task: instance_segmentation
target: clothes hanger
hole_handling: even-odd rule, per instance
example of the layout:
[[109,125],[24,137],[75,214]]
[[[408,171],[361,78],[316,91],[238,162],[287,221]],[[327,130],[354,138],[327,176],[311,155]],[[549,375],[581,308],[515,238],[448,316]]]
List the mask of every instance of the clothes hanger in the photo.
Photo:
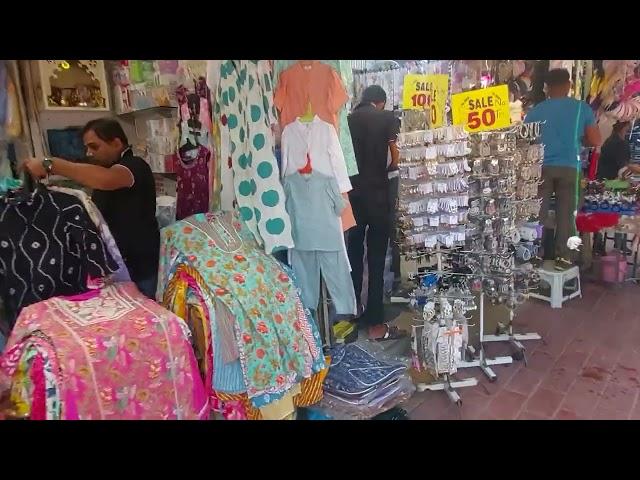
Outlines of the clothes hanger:
[[308,123],[312,122],[315,116],[312,107],[310,100],[307,105],[307,107],[306,111],[303,115],[298,118],[300,122],[304,123]]
[[313,67],[313,66],[315,62],[314,60],[300,60],[299,62],[303,69],[308,70]]
[[306,154],[307,160],[307,161],[304,167],[299,169],[298,170],[299,173],[304,175],[308,175],[312,173],[311,161],[309,153]]

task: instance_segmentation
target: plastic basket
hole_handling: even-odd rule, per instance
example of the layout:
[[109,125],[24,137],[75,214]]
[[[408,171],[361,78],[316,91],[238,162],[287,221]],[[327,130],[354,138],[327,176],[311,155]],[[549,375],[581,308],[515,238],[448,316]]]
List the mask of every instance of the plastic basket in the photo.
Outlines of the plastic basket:
[[607,283],[622,283],[625,281],[627,269],[627,262],[625,257],[619,253],[609,254],[601,258],[601,280]]

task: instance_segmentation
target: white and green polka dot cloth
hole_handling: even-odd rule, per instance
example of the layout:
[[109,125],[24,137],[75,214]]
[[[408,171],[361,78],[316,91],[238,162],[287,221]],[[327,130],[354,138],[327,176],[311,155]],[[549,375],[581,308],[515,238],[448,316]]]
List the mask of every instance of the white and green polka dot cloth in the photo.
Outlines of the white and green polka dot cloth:
[[[228,150],[232,166],[235,195],[241,217],[267,253],[293,247],[290,219],[285,208],[285,198],[273,149],[274,141],[271,125],[277,122],[273,100],[272,73],[268,61],[258,60],[223,60],[220,65],[220,76],[217,90],[216,109],[222,128],[227,130],[228,134],[221,134],[221,139],[228,142]],[[221,146],[222,152],[228,151],[225,146]]]

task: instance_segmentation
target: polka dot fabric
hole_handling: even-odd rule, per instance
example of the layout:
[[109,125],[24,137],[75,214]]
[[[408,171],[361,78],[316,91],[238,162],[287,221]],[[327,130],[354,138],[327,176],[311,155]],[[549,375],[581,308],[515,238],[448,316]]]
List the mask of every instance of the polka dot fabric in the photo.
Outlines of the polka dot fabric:
[[232,170],[235,199],[242,218],[258,242],[264,246],[266,252],[271,253],[280,249],[293,247],[290,219],[285,209],[283,189],[279,179],[277,165],[273,148],[274,142],[271,126],[277,122],[273,100],[272,73],[268,61],[256,60],[225,60],[220,63],[220,81],[218,85],[216,114],[224,131],[221,135],[222,142],[228,142],[220,149],[227,155]]

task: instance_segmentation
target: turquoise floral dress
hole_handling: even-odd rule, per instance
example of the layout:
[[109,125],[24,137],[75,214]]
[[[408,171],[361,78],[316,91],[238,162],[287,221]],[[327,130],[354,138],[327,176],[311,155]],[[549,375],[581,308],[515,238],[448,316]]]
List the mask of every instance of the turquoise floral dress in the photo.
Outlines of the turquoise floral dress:
[[210,289],[234,314],[240,359],[247,387],[247,394],[257,408],[279,399],[294,385],[325,368],[318,332],[309,317],[299,314],[300,302],[297,289],[290,276],[275,259],[260,249],[253,236],[237,215],[219,213],[215,214],[198,214],[163,229],[162,233],[159,278],[160,291],[169,280],[177,262],[187,262],[201,274]]

